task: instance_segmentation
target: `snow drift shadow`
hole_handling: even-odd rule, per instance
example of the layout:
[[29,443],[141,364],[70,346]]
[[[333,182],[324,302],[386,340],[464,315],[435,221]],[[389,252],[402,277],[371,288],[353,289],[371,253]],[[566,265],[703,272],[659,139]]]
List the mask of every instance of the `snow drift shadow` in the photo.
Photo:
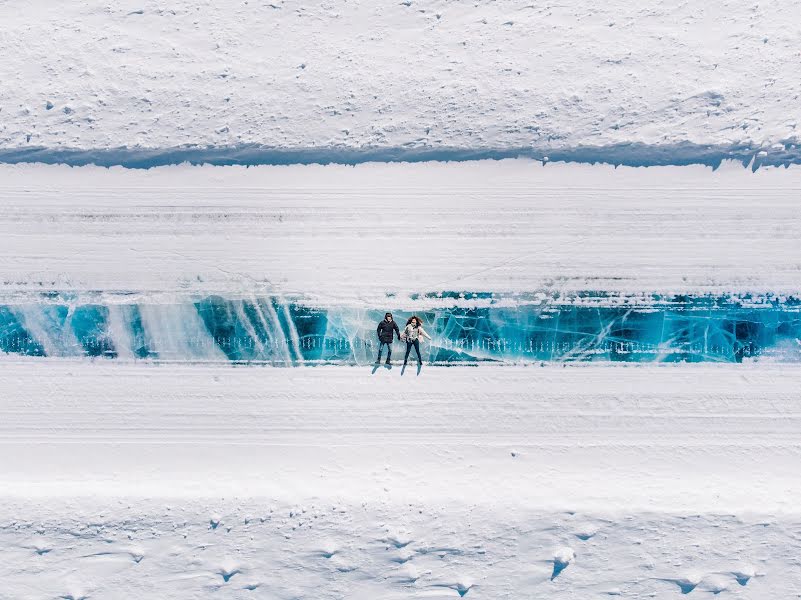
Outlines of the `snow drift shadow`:
[[95,165],[108,167],[147,168],[183,163],[221,165],[355,164],[370,162],[407,162],[497,160],[522,157],[549,162],[601,163],[631,166],[657,166],[701,164],[717,168],[725,160],[737,160],[755,170],[762,166],[787,166],[801,163],[801,148],[789,142],[767,150],[746,145],[723,146],[688,144],[654,145],[635,143],[601,146],[584,146],[572,148],[541,148],[527,147],[505,148],[405,147],[374,147],[354,148],[332,147],[308,148],[281,148],[252,145],[217,147],[184,146],[168,148],[105,148],[91,149],[28,147],[0,149],[0,163],[30,163],[63,164],[74,166]]

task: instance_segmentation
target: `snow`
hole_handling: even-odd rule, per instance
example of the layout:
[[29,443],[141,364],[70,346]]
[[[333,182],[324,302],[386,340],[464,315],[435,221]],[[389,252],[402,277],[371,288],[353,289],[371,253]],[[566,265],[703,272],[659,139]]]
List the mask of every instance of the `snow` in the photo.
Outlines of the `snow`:
[[382,309],[390,292],[397,308],[416,308],[409,295],[455,291],[563,294],[592,291],[632,294],[796,294],[801,287],[801,213],[798,209],[801,168],[764,168],[754,173],[730,163],[715,171],[702,166],[636,168],[549,163],[546,167],[530,159],[463,163],[382,164],[273,167],[169,167],[147,170],[30,165],[0,166],[0,190],[5,208],[0,218],[0,294],[6,299],[54,289],[74,293],[128,294],[121,301],[169,302],[202,294],[246,297],[269,294],[305,297],[312,305]]
[[671,598],[685,590],[722,591],[744,598],[786,597],[801,584],[793,559],[798,550],[799,451],[798,369],[736,366],[514,368],[424,368],[419,378],[359,368],[278,369],[188,365],[161,366],[45,359],[4,363],[0,372],[0,490],[0,576],[14,599],[64,596],[113,598],[205,596],[291,598],[498,598],[525,591],[558,599],[604,595]]
[[232,149],[253,145],[279,149],[358,151],[366,148],[495,150],[535,148],[542,153],[589,146],[604,148],[645,144],[631,154],[648,154],[651,147],[675,148],[678,155],[685,145],[776,152],[799,143],[798,5],[784,2],[741,3],[716,0],[702,4],[652,0],[634,5],[623,0],[589,4],[581,0],[545,4],[482,0],[466,3],[443,0],[380,3],[338,0],[313,4],[284,0],[271,3],[135,0],[68,3],[55,10],[44,0],[1,3],[0,149],[162,149],[191,145]]
[[[684,594],[760,599],[797,597],[801,482],[801,368],[773,360],[796,358],[801,255],[798,41],[801,13],[794,3],[569,1],[526,4],[506,0],[202,2],[140,0],[65,2],[0,2],[0,349],[0,448],[0,600],[178,598],[356,599],[675,598]],[[703,339],[700,361],[743,359],[742,364],[559,364],[557,333],[588,329],[567,317],[552,327],[550,360],[401,371],[360,366],[308,366],[290,305],[319,311],[340,341],[357,340],[374,313],[503,307],[502,330],[530,332],[537,306],[546,303],[598,313],[595,340],[646,334],[657,353]],[[239,307],[248,340],[274,344],[257,356],[299,368],[233,364],[203,311]],[[660,312],[679,305],[696,312],[693,326],[631,318],[629,307]],[[100,332],[112,338],[119,360],[86,357],[89,342]],[[744,343],[773,348],[771,360],[745,358]],[[267,314],[245,315],[246,302],[266,304]],[[190,166],[181,161],[273,166]],[[138,360],[149,343],[160,360]]]
[[[527,593],[555,598],[607,596],[667,598],[699,592],[750,598],[787,597],[801,586],[796,567],[801,430],[797,402],[801,373],[795,366],[760,363],[720,365],[424,367],[420,373],[337,367],[285,369],[206,364],[39,358],[6,356],[0,365],[0,594],[13,598],[248,597],[287,598],[501,598]],[[107,306],[111,323],[123,323],[129,303],[140,304],[149,329],[184,327],[162,350],[176,357],[201,359],[186,342],[204,328],[191,304],[200,295],[297,297],[354,321],[389,302],[404,309],[441,308],[453,300],[423,294],[465,290],[500,293],[507,307],[555,295],[573,302],[624,302],[654,294],[789,296],[799,291],[799,168],[687,167],[632,168],[511,161],[342,166],[113,168],[18,165],[0,166],[0,293],[56,354],[80,354],[73,341],[52,336],[56,303]],[[461,306],[487,303],[457,297]]]
[[[310,498],[356,505],[368,498],[401,505],[413,501],[434,506],[445,501],[523,506],[553,511],[605,509],[723,514],[798,512],[793,497],[801,482],[795,467],[799,454],[798,369],[766,365],[722,365],[444,368],[424,366],[420,374],[344,367],[286,369],[182,364],[156,365],[77,360],[31,359],[2,362],[0,385],[4,399],[0,429],[4,457],[0,483],[5,495],[129,498],[266,497],[290,503]],[[576,521],[574,534],[592,539],[595,522]],[[398,546],[408,540],[395,536]]]
[[[797,526],[798,520],[783,518],[767,521],[727,516],[609,513],[595,515],[603,531],[589,542],[576,541],[570,531],[577,516],[566,512],[544,513],[526,509],[507,510],[458,504],[389,506],[373,499],[356,506],[337,506],[321,500],[291,506],[264,500],[189,500],[178,503],[147,501],[109,503],[67,500],[54,507],[35,501],[9,508],[0,520],[0,576],[15,600],[47,597],[120,599],[138,597],[172,599],[192,597],[245,598],[344,598],[433,599],[514,597],[521,589],[535,596],[555,599],[621,597],[680,598],[683,589],[700,597],[723,590],[722,597],[753,599],[792,597],[800,584],[792,553],[797,550],[797,540],[787,533]],[[574,559],[552,580],[554,554],[566,540],[577,551]],[[408,531],[409,544],[400,550],[386,541],[387,529],[397,525]],[[741,584],[734,573],[745,562],[757,575]],[[224,509],[223,522],[215,530],[209,526],[208,511]],[[328,553],[333,542],[337,552]]]
[[[615,596],[668,598],[698,592],[745,598],[788,597],[801,587],[797,567],[801,444],[797,399],[801,373],[795,365],[748,364],[423,367],[421,372],[348,367],[279,368],[200,363],[152,363],[4,356],[0,372],[0,598],[164,598],[500,598],[526,594],[559,599]],[[53,299],[104,304],[119,323],[129,302],[141,303],[150,328],[179,322],[192,334],[202,328],[190,302],[200,294],[297,296],[335,312],[381,310],[391,292],[406,309],[421,306],[414,293],[468,290],[506,293],[511,307],[526,294],[613,293],[612,301],[650,294],[798,294],[799,168],[748,170],[730,163],[715,171],[704,167],[620,168],[513,160],[497,162],[239,168],[173,166],[149,171],[36,165],[0,166],[0,273],[3,301],[14,304],[53,348],[76,349],[51,335]],[[185,356],[185,336],[172,340],[167,352]]]

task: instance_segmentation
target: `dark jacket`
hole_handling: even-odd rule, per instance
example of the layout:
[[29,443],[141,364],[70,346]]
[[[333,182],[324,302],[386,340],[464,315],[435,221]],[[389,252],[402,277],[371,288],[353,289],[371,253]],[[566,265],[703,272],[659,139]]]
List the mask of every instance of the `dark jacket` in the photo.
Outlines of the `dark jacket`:
[[380,343],[392,343],[393,339],[393,330],[397,335],[400,339],[400,332],[397,323],[393,320],[388,322],[386,318],[381,320],[377,327],[377,332]]

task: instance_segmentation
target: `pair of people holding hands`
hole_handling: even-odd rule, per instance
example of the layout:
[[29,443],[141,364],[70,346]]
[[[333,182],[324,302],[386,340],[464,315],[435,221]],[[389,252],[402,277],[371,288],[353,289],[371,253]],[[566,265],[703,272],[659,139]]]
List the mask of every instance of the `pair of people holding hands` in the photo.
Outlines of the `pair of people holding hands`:
[[386,365],[391,367],[391,357],[392,345],[395,335],[402,341],[406,341],[406,350],[403,364],[406,366],[411,349],[414,348],[418,359],[418,369],[422,364],[422,360],[420,350],[420,341],[425,338],[432,339],[423,328],[421,319],[415,315],[412,316],[408,319],[402,333],[400,330],[391,313],[387,312],[384,319],[377,325],[377,333],[379,341],[379,349],[376,364],[380,364],[383,350],[386,345],[387,350]]

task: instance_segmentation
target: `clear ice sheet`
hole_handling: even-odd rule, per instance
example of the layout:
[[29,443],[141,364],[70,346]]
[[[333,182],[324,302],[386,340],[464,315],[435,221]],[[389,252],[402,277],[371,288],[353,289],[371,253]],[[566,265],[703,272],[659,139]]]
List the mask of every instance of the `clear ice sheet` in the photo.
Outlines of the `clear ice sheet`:
[[[453,295],[454,306],[418,311],[434,341],[425,345],[425,357],[429,362],[458,364],[485,361],[531,362],[552,361],[669,362],[738,362],[754,358],[794,362],[801,361],[801,301],[792,297],[758,302],[729,297],[677,297],[638,304],[586,301],[569,303],[549,301],[510,303],[494,303],[491,294],[467,294],[470,300],[491,300],[481,307],[465,306],[466,295]],[[0,351],[10,354],[69,357],[77,356],[172,361],[214,361],[261,362],[287,366],[322,363],[365,364],[374,361],[377,350],[375,328],[386,310],[393,310],[401,327],[411,313],[386,306],[370,310],[348,307],[323,309],[274,297],[231,299],[214,296],[170,304],[77,303],[65,297],[50,297],[45,301],[0,306]],[[402,356],[402,343],[396,342],[395,357]]]

